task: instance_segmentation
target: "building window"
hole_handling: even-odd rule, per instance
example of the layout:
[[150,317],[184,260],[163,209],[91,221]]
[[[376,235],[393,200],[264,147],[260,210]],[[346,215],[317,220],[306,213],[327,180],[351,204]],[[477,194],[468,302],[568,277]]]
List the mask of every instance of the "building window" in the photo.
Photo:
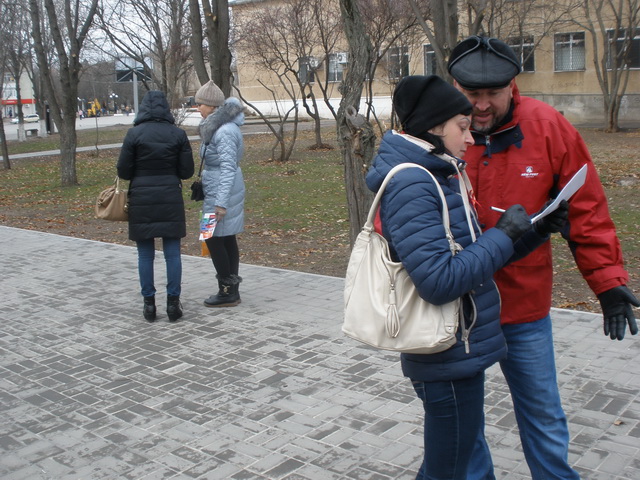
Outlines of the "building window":
[[[625,47],[625,40],[627,29],[622,29],[618,30],[617,38],[613,39],[616,35],[616,30],[610,30],[607,31],[609,49],[607,53],[607,68],[611,69],[614,64],[613,59],[613,55],[618,55],[619,57],[623,57],[625,53],[627,53],[627,63],[629,68],[637,69],[640,68],[640,28],[636,28],[634,31],[634,35],[630,40],[628,52],[622,51]],[[623,66],[621,63],[619,67]]]
[[315,79],[315,71],[318,65],[316,59],[313,57],[303,57],[299,59],[299,76],[300,82],[304,85],[314,83]]
[[508,39],[507,44],[513,49],[520,61],[524,72],[535,72],[534,42],[533,35],[527,35],[522,37],[512,37]]
[[424,47],[424,75],[435,75],[437,71],[437,64],[435,52],[431,44],[425,44]]
[[328,82],[341,82],[343,79],[344,69],[347,63],[348,58],[348,54],[346,52],[329,54],[328,61],[327,78]]
[[409,50],[407,46],[402,46],[398,47],[390,47],[388,53],[388,68],[389,78],[393,80],[398,80],[409,75]]
[[555,71],[578,71],[585,70],[585,36],[584,32],[576,32],[572,33],[565,33],[555,34],[554,38],[555,52]]

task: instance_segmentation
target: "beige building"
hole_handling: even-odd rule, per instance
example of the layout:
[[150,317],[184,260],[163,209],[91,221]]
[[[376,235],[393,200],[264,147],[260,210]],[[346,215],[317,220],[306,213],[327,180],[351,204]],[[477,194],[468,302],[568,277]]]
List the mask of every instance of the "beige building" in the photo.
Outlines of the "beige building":
[[[326,88],[327,96],[336,109],[340,99],[339,86],[349,62],[346,44],[342,36],[336,39],[329,50],[318,48],[313,39],[290,29],[289,37],[307,38],[305,48],[295,48],[295,43],[280,30],[288,24],[283,19],[293,15],[282,0],[231,0],[230,4],[238,41],[234,48],[236,85],[245,99],[265,113],[272,113],[277,98],[284,110],[301,98],[300,87],[294,96],[289,90],[296,87],[290,75],[310,80],[307,88],[313,88],[315,97],[322,98],[321,86]],[[594,62],[594,43],[583,19],[578,18],[581,10],[574,10],[573,16],[583,25],[568,21],[571,17],[565,13],[558,13],[554,22],[549,22],[552,12],[560,12],[560,1],[529,13],[520,36],[495,34],[514,47],[523,60],[523,71],[516,79],[522,94],[538,98],[556,107],[572,122],[602,125],[604,121],[603,97]],[[435,74],[435,55],[422,30],[418,26],[412,35],[401,35],[391,44],[384,44],[379,51],[383,52],[371,85],[372,101],[379,116],[383,118],[390,113],[390,95],[396,82],[405,74]],[[629,77],[625,95],[622,99],[619,120],[621,126],[640,124],[640,27],[636,26],[631,48]],[[323,0],[328,19],[334,19],[340,14],[337,0]],[[606,29],[610,51],[622,44],[613,29]],[[321,105],[321,113],[327,117],[331,115],[328,108]],[[597,46],[601,51],[603,43],[598,32]],[[310,20],[308,31],[318,30]],[[605,25],[613,25],[611,18],[605,18]],[[497,28],[493,25],[494,30],[508,32],[506,27]],[[288,85],[282,82],[283,75],[288,79]],[[464,26],[460,25],[461,34],[464,39]],[[510,30],[519,30],[517,25]],[[577,9],[584,2],[578,2]]]

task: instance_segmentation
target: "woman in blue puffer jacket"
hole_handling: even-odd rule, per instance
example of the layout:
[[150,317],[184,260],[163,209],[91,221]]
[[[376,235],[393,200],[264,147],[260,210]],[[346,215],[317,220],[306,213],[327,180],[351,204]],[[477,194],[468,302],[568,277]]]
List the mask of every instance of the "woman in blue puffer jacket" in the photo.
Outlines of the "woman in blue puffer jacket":
[[[397,173],[388,184],[382,198],[379,213],[382,233],[389,242],[392,253],[406,268],[421,297],[433,304],[444,304],[462,297],[464,321],[470,331],[466,346],[459,329],[457,343],[448,350],[431,355],[401,354],[403,374],[409,377],[425,408],[425,456],[417,479],[465,479],[473,444],[482,426],[485,369],[506,355],[506,346],[500,327],[500,297],[492,276],[515,254],[514,243],[531,230],[531,222],[524,209],[517,204],[506,211],[495,227],[481,234],[474,212],[467,216],[461,192],[458,171],[464,170],[464,163],[460,158],[473,140],[470,131],[472,107],[465,97],[453,87],[437,76],[410,76],[401,80],[394,91],[393,106],[404,132],[389,131],[385,134],[366,180],[370,189],[377,192],[389,170],[399,164],[409,162],[425,167],[435,176],[445,194],[453,236],[464,249],[455,256],[451,253],[443,225],[441,198],[431,176],[419,169],[406,169]],[[477,240],[473,241],[471,227]]]
[[213,81],[209,81],[198,90],[195,96],[195,101],[203,119],[198,127],[201,140],[200,155],[204,163],[202,174],[202,180],[204,195],[203,212],[216,214],[217,223],[212,237],[207,239],[206,243],[217,274],[219,291],[203,301],[206,307],[228,307],[240,304],[239,285],[241,278],[239,274],[239,250],[236,236],[244,230],[244,213],[245,187],[240,162],[244,152],[243,137],[239,127],[244,123],[244,107],[236,97],[230,97],[225,100],[223,93]]

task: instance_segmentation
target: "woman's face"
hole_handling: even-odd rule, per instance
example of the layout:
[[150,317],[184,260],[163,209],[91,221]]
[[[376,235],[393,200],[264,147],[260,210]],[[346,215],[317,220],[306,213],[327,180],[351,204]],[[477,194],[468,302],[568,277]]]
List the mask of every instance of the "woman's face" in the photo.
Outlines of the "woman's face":
[[466,115],[458,114],[443,124],[431,130],[430,132],[441,137],[443,141],[446,150],[452,155],[459,158],[463,157],[467,147],[475,143],[470,131],[471,123],[471,117]]
[[203,118],[205,118],[215,111],[217,107],[201,104],[197,104],[197,109],[200,113]]

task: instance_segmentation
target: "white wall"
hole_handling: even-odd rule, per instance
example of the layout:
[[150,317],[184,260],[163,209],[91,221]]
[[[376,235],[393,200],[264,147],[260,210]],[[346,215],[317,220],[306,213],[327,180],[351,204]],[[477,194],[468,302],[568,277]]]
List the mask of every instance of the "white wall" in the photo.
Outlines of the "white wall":
[[[277,116],[278,112],[277,105],[282,113],[287,112],[293,105],[291,101],[284,101],[277,104],[273,101],[253,101],[252,104],[266,116]],[[377,116],[382,119],[388,119],[391,114],[391,96],[385,97],[375,97],[373,103],[375,110]],[[318,103],[321,118],[332,119],[333,117],[329,109],[323,101]],[[309,118],[301,102],[299,102],[299,116],[303,118]],[[337,113],[339,107],[340,98],[335,98],[330,100],[331,104]],[[361,102],[360,109],[360,113],[364,114],[366,106]]]
[[[576,125],[590,125],[603,126],[605,122],[601,96],[593,95],[558,94],[556,95],[530,95],[553,106],[564,114],[569,121]],[[640,126],[640,95],[624,95],[619,114],[619,120],[621,127],[636,128]],[[388,120],[391,114],[391,96],[380,96],[373,99],[374,110],[379,119]],[[252,103],[266,116],[277,116],[276,104],[272,101],[257,101]],[[333,118],[329,110],[322,101],[319,105],[321,118],[329,119]],[[279,102],[281,112],[285,112],[292,106],[292,102]],[[299,107],[299,114],[301,118],[308,118],[307,113],[300,102]],[[340,98],[331,99],[331,103],[337,112]],[[365,105],[361,103],[360,108],[360,113],[364,113]]]

